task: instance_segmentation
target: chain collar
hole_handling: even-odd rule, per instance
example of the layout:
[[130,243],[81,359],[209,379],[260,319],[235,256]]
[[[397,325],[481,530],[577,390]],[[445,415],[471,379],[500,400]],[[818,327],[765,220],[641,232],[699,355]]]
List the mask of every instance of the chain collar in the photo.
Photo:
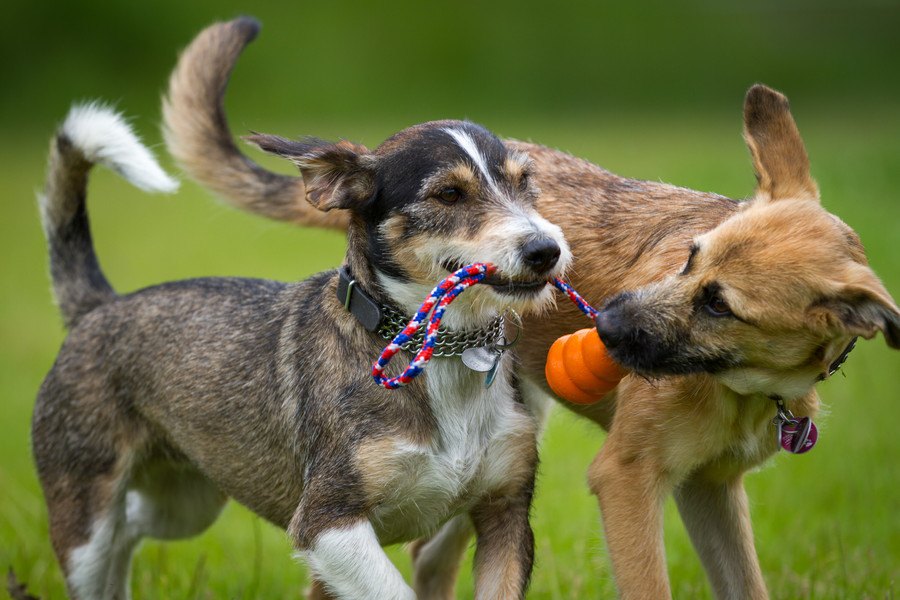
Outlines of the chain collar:
[[[367,330],[375,332],[385,340],[391,340],[409,323],[409,318],[394,306],[378,303],[364,292],[350,274],[346,267],[341,267],[338,272],[337,298],[361,323]],[[444,327],[439,328],[433,356],[438,357],[448,357],[461,356],[466,349],[502,344],[505,327],[505,318],[499,314],[483,329],[454,331]],[[423,327],[406,343],[401,346],[404,350],[412,351],[423,343],[425,333]]]
[[[440,327],[433,355],[437,357],[446,357],[461,356],[465,350],[472,348],[478,348],[497,344],[502,342],[505,320],[502,315],[495,317],[484,329],[455,331]],[[377,333],[385,340],[392,340],[407,324],[410,319],[391,306],[382,304],[382,320]],[[418,347],[423,343],[425,332],[423,327],[415,334],[411,340],[401,346],[405,350],[412,350]]]

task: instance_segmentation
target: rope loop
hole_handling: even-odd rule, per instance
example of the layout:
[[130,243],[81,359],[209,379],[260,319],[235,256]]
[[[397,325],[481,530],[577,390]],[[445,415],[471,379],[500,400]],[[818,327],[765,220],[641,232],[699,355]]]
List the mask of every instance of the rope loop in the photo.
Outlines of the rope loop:
[[[496,271],[496,266],[490,263],[473,263],[456,271],[441,281],[428,295],[414,316],[384,349],[373,365],[371,374],[377,384],[388,389],[396,389],[406,385],[421,373],[434,354],[434,349],[441,320],[447,307],[466,289],[481,282]],[[399,376],[389,377],[384,374],[384,369],[404,344],[408,343],[427,319],[423,344],[404,371]],[[556,277],[548,282],[567,295],[585,315],[592,319],[596,318],[598,311],[592,307],[567,283]]]
[[[421,372],[433,354],[440,322],[447,307],[462,291],[479,282],[496,270],[496,266],[486,263],[473,263],[458,270],[441,281],[429,294],[415,315],[401,332],[397,334],[383,351],[372,367],[372,375],[376,383],[388,389],[394,389],[406,385]],[[386,377],[383,372],[386,366],[403,345],[408,342],[427,318],[424,342],[401,375],[393,377]]]

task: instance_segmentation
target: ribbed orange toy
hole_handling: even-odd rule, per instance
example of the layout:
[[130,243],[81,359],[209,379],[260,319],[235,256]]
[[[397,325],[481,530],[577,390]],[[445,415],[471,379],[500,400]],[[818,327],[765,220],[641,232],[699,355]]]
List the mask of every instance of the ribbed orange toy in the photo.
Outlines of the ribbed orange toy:
[[552,345],[548,353],[545,369],[546,379],[551,388],[559,397],[576,404],[590,404],[600,400],[617,385],[627,372],[612,360],[594,327],[560,337]]

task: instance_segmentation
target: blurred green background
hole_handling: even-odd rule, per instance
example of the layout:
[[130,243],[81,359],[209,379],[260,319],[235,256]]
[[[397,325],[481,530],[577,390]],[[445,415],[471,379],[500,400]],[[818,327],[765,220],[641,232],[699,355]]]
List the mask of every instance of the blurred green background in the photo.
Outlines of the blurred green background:
[[[900,3],[879,0],[719,1],[604,3],[493,2],[211,2],[30,2],[7,0],[0,23],[0,178],[4,193],[0,223],[0,382],[0,570],[10,566],[43,597],[62,597],[61,578],[50,549],[44,508],[30,460],[28,427],[34,395],[64,335],[48,289],[45,252],[33,196],[41,184],[47,139],[73,100],[99,98],[116,102],[171,168],[158,134],[158,98],[179,49],[210,21],[253,13],[265,27],[237,67],[227,102],[233,130],[344,137],[372,145],[408,124],[436,118],[471,118],[506,136],[529,139],[572,152],[618,173],[742,197],[753,190],[752,170],[740,137],[742,93],[757,80],[789,94],[826,206],[859,231],[873,265],[894,295],[900,295],[900,35]],[[860,345],[841,375],[820,386],[828,411],[820,421],[820,446],[804,457],[779,456],[763,471],[748,477],[759,553],[772,594],[775,598],[894,598],[900,577],[900,437],[896,433],[900,359],[880,339]],[[344,248],[341,235],[268,222],[223,207],[190,182],[174,197],[147,197],[102,170],[91,180],[90,207],[98,252],[110,281],[122,292],[170,279],[223,274],[295,279],[338,265]],[[558,409],[546,436],[534,518],[538,555],[530,598],[612,597],[614,591],[594,500],[587,493],[583,473],[604,438],[597,429]],[[283,535],[233,504],[218,523],[197,539],[165,545],[147,542],[137,556],[134,583],[137,598],[293,598],[306,582]],[[670,504],[666,518],[667,550],[676,598],[702,598],[710,595],[697,560]],[[459,597],[471,597],[471,577],[463,573]],[[399,547],[390,553],[408,574],[408,561]]]

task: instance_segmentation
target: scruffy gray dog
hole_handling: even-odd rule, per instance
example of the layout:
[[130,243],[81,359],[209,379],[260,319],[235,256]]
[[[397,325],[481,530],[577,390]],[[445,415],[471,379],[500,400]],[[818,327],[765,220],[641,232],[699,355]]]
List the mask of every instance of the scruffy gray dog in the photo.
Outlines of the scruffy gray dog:
[[570,256],[560,230],[537,214],[528,156],[508,149],[488,130],[468,122],[444,121],[419,125],[398,133],[371,152],[358,145],[257,135],[250,141],[299,165],[311,204],[321,210],[348,209],[352,215],[343,275],[331,270],[295,284],[236,278],[200,279],[168,283],[118,296],[102,274],[94,254],[85,205],[88,172],[94,163],[105,164],[144,190],[171,191],[176,187],[116,113],[94,105],[73,109],[51,144],[48,179],[41,203],[54,288],[69,334],[38,395],[33,424],[34,452],[49,511],[52,541],[73,599],[127,598],[131,554],[141,538],[174,539],[194,535],[211,525],[229,496],[286,530],[315,577],[314,590],[343,598],[411,598],[415,596],[380,546],[429,536],[455,515],[468,515],[477,533],[476,586],[479,598],[521,598],[526,588],[533,561],[533,538],[528,519],[537,459],[535,419],[523,406],[509,356],[500,358],[493,386],[454,356],[434,360],[427,373],[402,390],[388,391],[372,383],[370,365],[386,341],[344,307],[349,290],[337,295],[342,277],[353,282],[350,304],[368,302],[384,313],[411,314],[434,283],[457,266],[478,260],[498,264],[497,274],[461,298],[445,318],[451,336],[498,344],[497,323],[506,307],[534,311],[550,299],[549,277],[561,273]]

